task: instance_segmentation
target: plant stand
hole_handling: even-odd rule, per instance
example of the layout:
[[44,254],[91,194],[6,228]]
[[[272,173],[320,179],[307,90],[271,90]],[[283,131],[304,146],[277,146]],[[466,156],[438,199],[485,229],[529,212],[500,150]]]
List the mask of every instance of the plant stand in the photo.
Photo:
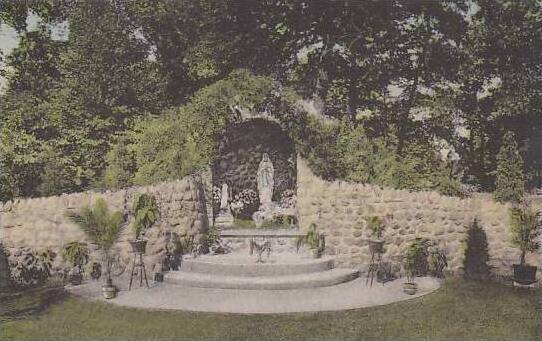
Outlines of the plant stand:
[[145,281],[147,289],[149,286],[146,273],[145,264],[143,260],[143,254],[141,253],[134,253],[134,256],[132,264],[131,274],[129,286],[129,290],[131,290],[131,288],[134,277],[138,277],[138,273],[139,271],[140,287],[142,287],[143,283],[143,278]]
[[[374,252],[372,249],[371,254],[371,262],[369,265],[368,273],[367,275],[366,284],[368,284],[370,280],[370,286],[372,287],[375,276],[377,276],[378,272],[381,268],[382,262],[382,253],[378,252]],[[384,285],[384,281],[382,284]]]

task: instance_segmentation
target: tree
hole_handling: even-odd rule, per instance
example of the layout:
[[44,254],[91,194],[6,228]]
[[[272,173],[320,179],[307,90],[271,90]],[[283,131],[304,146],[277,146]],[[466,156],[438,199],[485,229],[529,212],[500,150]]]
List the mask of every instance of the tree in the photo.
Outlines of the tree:
[[523,197],[525,190],[525,179],[523,166],[524,166],[523,160],[519,152],[517,143],[515,139],[515,135],[509,131],[504,134],[500,150],[497,156],[497,167],[496,188],[494,194],[495,201],[506,202],[519,203]]
[[79,180],[77,172],[81,169],[76,165],[71,160],[52,148],[51,146],[45,146],[42,152],[41,157],[43,164],[43,169],[40,178],[40,183],[38,187],[39,194],[43,196],[60,195],[60,194],[73,192],[79,188],[78,180]]
[[107,166],[104,173],[102,186],[106,188],[113,188],[115,189],[127,187],[133,184],[133,179],[137,169],[136,164],[136,157],[130,140],[128,136],[121,136],[111,148],[106,156]]
[[20,38],[18,46],[7,56],[6,60],[7,70],[7,94],[19,93],[27,93],[32,95],[41,99],[46,99],[49,93],[58,87],[58,83],[61,77],[59,66],[60,54],[66,45],[62,42],[54,41],[51,37],[51,31],[42,25],[37,30],[23,33]]

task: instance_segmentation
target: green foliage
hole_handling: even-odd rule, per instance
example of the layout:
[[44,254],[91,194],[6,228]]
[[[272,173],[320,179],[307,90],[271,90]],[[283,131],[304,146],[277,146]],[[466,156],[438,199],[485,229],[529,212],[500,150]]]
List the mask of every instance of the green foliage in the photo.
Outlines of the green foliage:
[[[227,124],[238,120],[234,107],[273,114],[296,140],[298,149],[317,173],[327,179],[339,179],[414,190],[431,189],[447,195],[460,195],[459,180],[488,191],[497,187],[496,200],[515,201],[525,179],[529,188],[542,185],[540,148],[541,118],[539,54],[537,50],[542,35],[537,1],[411,2],[372,2],[359,6],[343,1],[331,3],[292,0],[277,2],[170,1],[140,0],[115,2],[49,0],[45,1],[3,1],[0,7],[0,22],[11,26],[21,33],[18,47],[5,57],[7,87],[0,100],[0,194],[3,199],[84,190],[97,185],[116,188],[178,178],[205,167],[214,156],[217,136]],[[503,166],[497,159],[501,131],[514,129],[524,160],[524,176]],[[28,13],[38,14],[45,23],[69,21],[69,38],[66,42],[54,41],[44,24],[34,31],[25,31]],[[445,140],[461,157],[454,169],[435,158],[434,140]],[[316,100],[327,122],[301,112],[290,94],[296,92]],[[285,97],[280,107],[267,107],[274,91]],[[111,141],[114,136],[127,136],[128,141]],[[275,86],[267,74],[281,81],[281,86]],[[46,155],[50,146],[58,155]],[[265,76],[254,76],[240,67]],[[341,124],[328,120],[335,117]]]
[[45,146],[42,154],[43,172],[40,178],[40,184],[38,187],[39,193],[44,196],[59,195],[63,193],[69,193],[78,189],[80,184],[78,181],[78,168],[71,159],[64,156],[60,153],[49,146]]
[[524,165],[523,160],[519,152],[515,137],[512,132],[507,132],[504,136],[500,150],[497,156],[497,169],[496,188],[494,194],[495,201],[506,202],[519,203],[523,197],[525,190],[525,186]]
[[118,211],[110,213],[105,199],[97,199],[93,207],[85,207],[78,213],[68,212],[67,214],[71,221],[75,223],[86,235],[89,240],[104,252],[107,272],[107,278],[110,283],[111,279],[112,260],[110,255],[111,249],[120,236],[124,228],[124,218],[122,213]]
[[156,202],[156,198],[152,195],[144,193],[137,196],[134,202],[133,211],[135,216],[132,228],[135,234],[135,239],[138,240],[142,234],[154,224],[158,219],[160,213]]
[[382,235],[385,228],[385,226],[382,220],[379,216],[370,216],[372,217],[367,217],[366,219],[368,226],[371,231],[373,236],[377,238],[382,238]]
[[[135,124],[133,133],[117,142],[108,156],[109,161],[105,174],[107,184],[133,183],[143,185],[183,177],[208,166],[216,151],[216,139],[228,123],[234,122],[238,119],[232,111],[232,106],[237,105],[243,108],[254,108],[264,102],[272,83],[270,78],[255,76],[245,70],[238,70],[224,79],[198,91],[185,106],[169,111],[161,117],[142,119]],[[129,178],[133,171],[133,179]]]
[[80,271],[83,271],[83,267],[88,263],[89,259],[89,250],[87,244],[80,242],[74,241],[65,245],[62,250],[61,255],[63,261],[70,263],[72,267],[79,267]]
[[131,145],[127,136],[122,136],[117,141],[117,143],[112,146],[106,156],[107,165],[102,180],[101,186],[105,188],[112,188],[116,189],[128,187],[133,184],[133,180],[136,170],[136,164],[135,153],[133,149],[133,145]]
[[443,250],[437,248],[430,251],[429,266],[430,273],[434,276],[438,278],[444,278],[444,270],[448,265],[447,257]]
[[143,185],[172,179],[181,178],[205,167],[209,159],[209,150],[210,144],[202,140],[200,145],[190,131],[190,119],[185,116],[178,116],[169,115],[136,124],[136,133],[133,146],[129,147],[134,150],[136,165],[136,171],[133,180],[135,184]]
[[302,155],[308,159],[309,164],[315,173],[327,179],[344,179],[348,181],[367,183],[399,189],[422,190],[434,190],[446,195],[462,196],[460,182],[452,176],[448,165],[438,159],[436,155],[437,151],[435,147],[428,142],[410,142],[405,144],[400,154],[397,148],[397,144],[391,136],[387,140],[382,137],[369,137],[361,124],[353,124],[343,121],[339,124],[332,122],[320,122],[310,119],[306,123],[311,130],[309,136],[298,142]]
[[404,261],[403,265],[406,273],[408,282],[412,282],[412,278],[416,276],[421,276],[427,274],[428,268],[429,267],[428,260],[429,253],[428,249],[430,244],[428,239],[422,238],[415,238],[415,240],[408,246],[404,256]]
[[538,237],[540,233],[539,230],[539,215],[537,211],[526,205],[521,206],[523,207],[515,207],[510,209],[510,227],[512,234],[512,243],[519,248],[521,252],[520,261],[520,265],[525,265],[525,257],[528,252],[534,252],[538,250],[539,246]]
[[306,234],[303,236],[298,237],[296,242],[298,250],[301,245],[306,245],[310,248],[308,249],[317,250],[320,255],[324,251],[325,247],[325,241],[324,236],[317,231],[316,224],[312,223],[310,226]]
[[12,280],[18,285],[23,286],[39,285],[44,284],[51,275],[51,271],[54,259],[57,255],[49,249],[42,251],[37,251],[29,249],[18,249],[10,258],[10,267]]

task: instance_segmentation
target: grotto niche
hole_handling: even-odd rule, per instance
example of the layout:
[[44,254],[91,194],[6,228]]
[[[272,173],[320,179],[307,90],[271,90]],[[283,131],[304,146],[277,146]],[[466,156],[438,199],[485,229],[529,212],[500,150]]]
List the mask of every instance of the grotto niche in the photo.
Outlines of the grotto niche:
[[296,154],[294,144],[290,137],[285,133],[277,123],[263,119],[253,119],[241,123],[233,124],[227,127],[219,140],[217,156],[212,167],[214,224],[222,229],[233,228],[260,228],[265,229],[296,228],[297,224],[295,205],[296,205]]

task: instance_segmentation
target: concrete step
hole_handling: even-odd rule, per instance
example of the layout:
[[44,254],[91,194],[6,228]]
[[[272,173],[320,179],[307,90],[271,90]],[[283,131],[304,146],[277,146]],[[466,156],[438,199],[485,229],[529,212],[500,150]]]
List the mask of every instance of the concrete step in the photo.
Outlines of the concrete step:
[[232,276],[180,271],[175,271],[165,274],[164,279],[165,282],[191,287],[230,289],[261,290],[278,290],[308,288],[325,287],[347,282],[356,279],[359,275],[359,271],[352,269],[333,269],[325,271],[303,274],[280,276],[270,276],[250,277]]
[[217,275],[248,277],[273,276],[284,276],[320,272],[332,269],[334,266],[334,260],[328,257],[319,259],[309,258],[302,258],[298,255],[294,255],[290,257],[286,255],[273,255],[269,258],[263,257],[265,263],[256,263],[257,256],[240,255],[236,257],[235,255],[222,255],[220,256],[204,256],[193,259],[184,259],[181,265],[181,271],[185,272],[202,273]]

